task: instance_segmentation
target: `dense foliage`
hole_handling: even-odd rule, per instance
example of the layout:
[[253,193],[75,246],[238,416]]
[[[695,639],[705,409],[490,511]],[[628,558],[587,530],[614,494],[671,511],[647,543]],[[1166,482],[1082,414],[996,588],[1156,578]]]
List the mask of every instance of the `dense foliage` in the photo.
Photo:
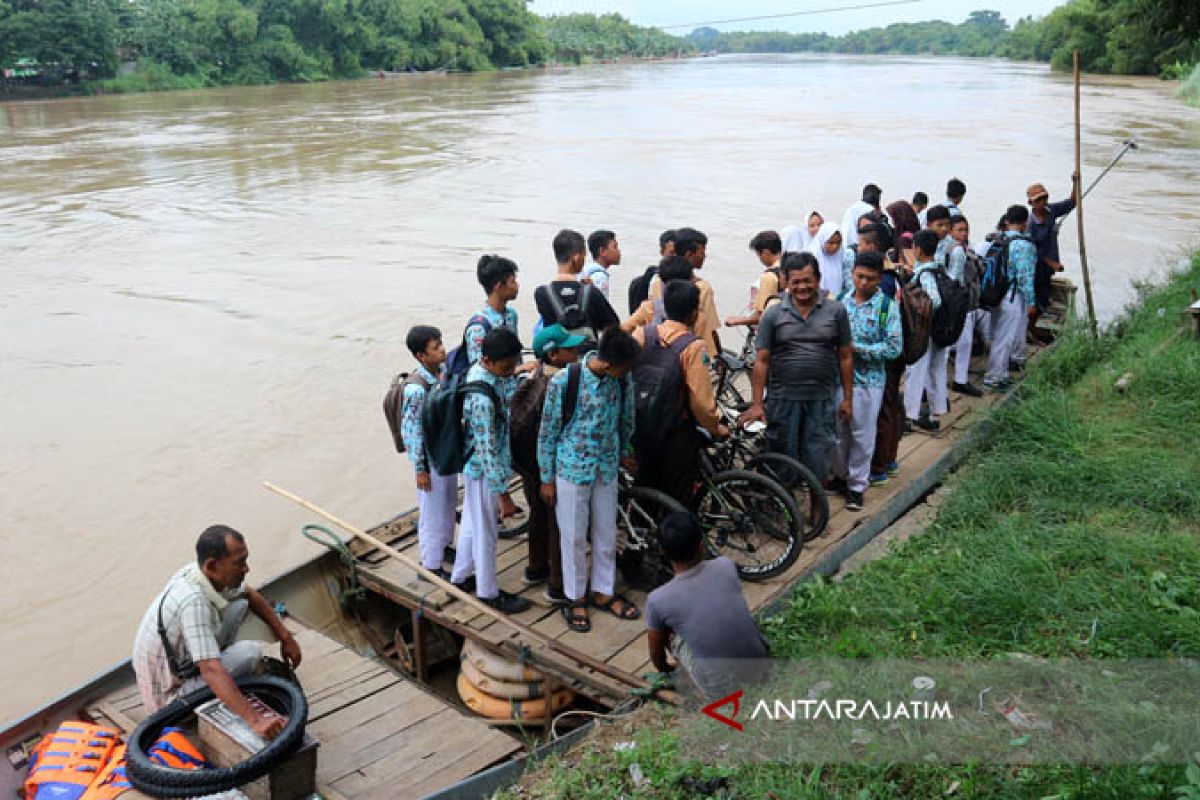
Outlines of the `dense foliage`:
[[660,57],[692,52],[696,48],[689,40],[667,34],[658,29],[636,26],[616,13],[603,15],[587,14],[573,14],[550,17],[544,20],[545,31],[553,50],[554,59],[562,62],[579,63],[587,59],[606,59],[629,55],[637,57]]
[[1200,59],[1200,4],[1192,0],[1071,0],[1040,19],[1024,18],[1011,27],[997,11],[973,11],[965,22],[957,24],[940,21],[901,23],[837,36],[758,31],[722,33],[710,28],[699,28],[688,37],[702,49],[726,52],[828,52],[858,54],[920,54],[995,57],[1048,61],[1057,69],[1069,69],[1074,49],[1079,49],[1084,70],[1128,74],[1162,74],[1168,77],[1183,77],[1190,65]]

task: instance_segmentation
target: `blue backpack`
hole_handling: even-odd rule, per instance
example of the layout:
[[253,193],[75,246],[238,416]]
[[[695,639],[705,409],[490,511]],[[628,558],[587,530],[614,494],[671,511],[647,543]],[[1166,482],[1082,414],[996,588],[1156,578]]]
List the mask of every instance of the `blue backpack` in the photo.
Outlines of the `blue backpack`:
[[476,314],[470,318],[464,330],[461,344],[448,354],[446,367],[443,380],[448,381],[452,376],[465,375],[470,368],[471,364],[469,357],[466,339],[467,330],[474,325],[479,325],[483,327],[485,336],[490,332],[493,326],[487,318],[481,314]]
[[1023,235],[1009,236],[998,236],[993,239],[984,260],[984,270],[979,282],[978,307],[982,309],[993,309],[998,307],[1013,286],[1011,271],[1009,267],[1010,249],[1011,243],[1018,240],[1033,241],[1030,237]]

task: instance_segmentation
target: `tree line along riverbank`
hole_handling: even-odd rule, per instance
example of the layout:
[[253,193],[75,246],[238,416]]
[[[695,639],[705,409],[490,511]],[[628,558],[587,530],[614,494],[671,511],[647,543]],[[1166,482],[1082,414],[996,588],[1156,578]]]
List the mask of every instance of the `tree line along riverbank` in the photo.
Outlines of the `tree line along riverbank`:
[[[1078,327],[1032,363],[1017,400],[995,411],[987,437],[952,480],[945,502],[928,530],[841,581],[803,584],[776,615],[761,621],[775,658],[995,660],[1015,651],[1037,657],[1075,659],[1175,659],[1200,657],[1200,457],[1195,446],[1200,430],[1200,344],[1187,332],[1183,314],[1200,284],[1200,253],[1189,268],[1161,286],[1139,289],[1140,301],[1096,341]],[[922,765],[852,766],[762,764],[731,769],[680,757],[676,712],[648,706],[633,723],[613,724],[635,747],[614,750],[610,736],[542,764],[505,797],[681,798],[694,796],[696,781],[725,782],[738,798],[1026,798],[1167,798],[1200,796],[1200,763],[1172,766],[1054,766],[1026,767]],[[645,779],[639,788],[629,776],[634,762]]]

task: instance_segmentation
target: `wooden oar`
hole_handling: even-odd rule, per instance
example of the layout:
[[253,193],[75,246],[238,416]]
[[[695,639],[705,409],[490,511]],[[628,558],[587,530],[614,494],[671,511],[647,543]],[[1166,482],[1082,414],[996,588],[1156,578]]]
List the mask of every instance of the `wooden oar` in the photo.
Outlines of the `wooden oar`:
[[565,644],[550,636],[513,619],[423,567],[391,546],[299,496],[269,482],[264,482],[264,487],[320,516],[415,571],[429,582],[443,589],[460,601],[474,609],[508,626],[521,635],[544,645],[551,650],[581,665],[634,688],[649,689],[651,684],[641,678],[619,669]]

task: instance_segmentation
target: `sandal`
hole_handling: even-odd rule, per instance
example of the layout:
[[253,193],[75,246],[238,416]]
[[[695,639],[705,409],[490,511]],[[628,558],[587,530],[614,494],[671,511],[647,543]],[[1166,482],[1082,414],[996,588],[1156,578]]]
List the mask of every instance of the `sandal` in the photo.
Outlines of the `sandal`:
[[[599,609],[606,611],[619,619],[626,620],[637,620],[641,615],[640,610],[623,596],[614,594],[607,602],[601,603],[597,601],[593,598],[592,603]],[[617,603],[621,604],[618,611]]]
[[[588,604],[586,600],[573,601],[561,607],[561,613],[569,629],[574,632],[581,633],[586,633],[591,631],[591,623],[586,613],[587,612]],[[579,617],[575,612],[582,610],[585,614]]]

